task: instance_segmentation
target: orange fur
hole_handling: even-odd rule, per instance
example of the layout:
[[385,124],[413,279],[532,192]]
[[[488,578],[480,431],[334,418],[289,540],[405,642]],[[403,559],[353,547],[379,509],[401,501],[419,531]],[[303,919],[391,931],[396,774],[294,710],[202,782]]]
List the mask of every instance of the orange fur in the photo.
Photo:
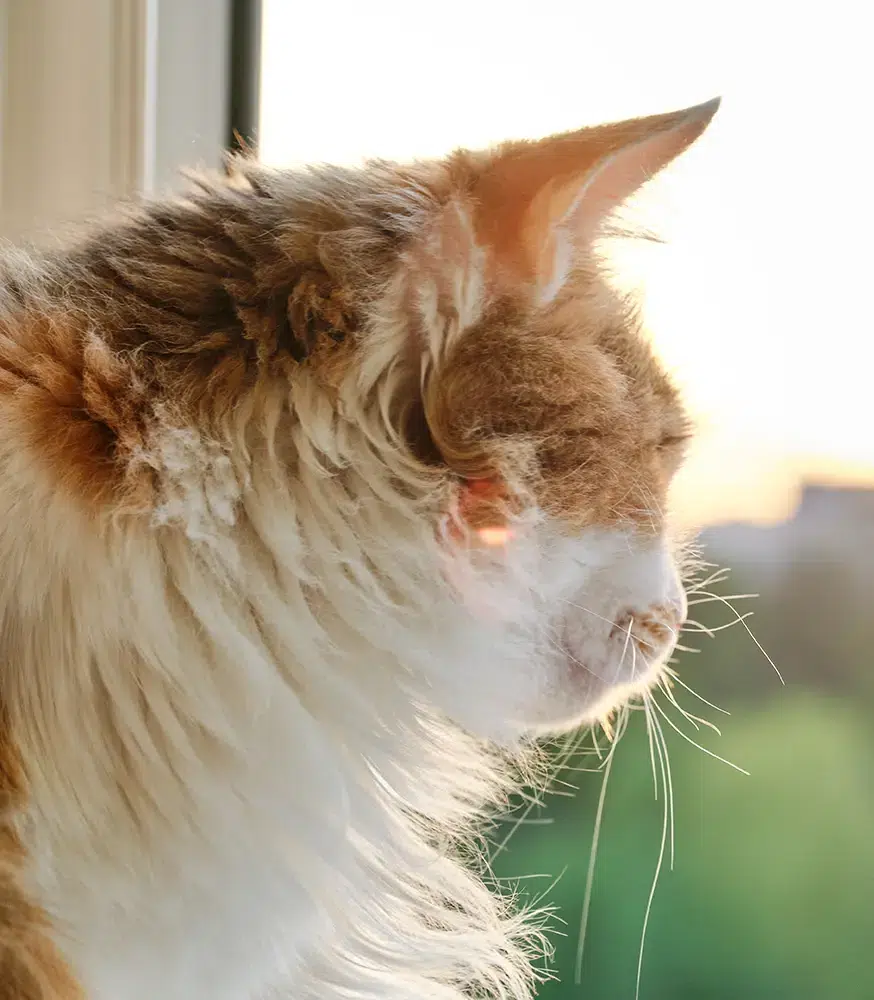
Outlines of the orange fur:
[[[682,455],[687,422],[675,391],[641,337],[635,310],[608,289],[593,247],[593,235],[609,209],[689,144],[705,126],[713,108],[585,130],[536,143],[512,143],[487,153],[459,152],[441,163],[284,175],[241,161],[231,178],[200,178],[184,200],[137,205],[98,225],[71,248],[42,258],[0,260],[0,475],[24,521],[41,496],[62,497],[91,522],[96,539],[113,520],[146,525],[159,509],[165,485],[154,454],[169,429],[192,428],[231,451],[250,447],[246,415],[269,413],[295,392],[317,394],[312,411],[331,413],[322,463],[331,474],[330,438],[355,420],[347,411],[362,399],[390,425],[399,491],[412,496],[430,518],[454,491],[463,521],[473,527],[492,527],[532,503],[570,535],[584,528],[626,524],[661,533],[667,489]],[[0,724],[0,1000],[71,1000],[83,996],[50,939],[49,918],[25,890],[28,850],[18,826],[28,807],[26,771],[12,736],[21,720],[11,717]],[[634,621],[637,645],[665,643],[669,608]],[[393,391],[374,403],[376,356]],[[7,698],[15,666],[0,661],[0,705]],[[294,425],[282,443],[296,463]],[[563,239],[574,245],[571,264],[562,257]]]
[[84,996],[50,937],[50,925],[47,915],[31,901],[23,885],[23,877],[27,860],[26,853],[17,830],[17,821],[26,804],[26,779],[8,729],[8,719],[0,720],[0,1000],[84,1000]]
[[557,313],[537,328],[519,336],[516,316],[469,333],[430,388],[428,414],[435,440],[449,465],[465,477],[488,476],[500,471],[501,454],[489,451],[502,441],[533,438],[537,443],[538,462],[528,478],[530,489],[543,509],[561,518],[572,528],[630,520],[649,525],[665,505],[667,488],[678,463],[686,421],[674,389],[652,359],[637,351],[635,340],[621,329],[587,330],[576,318]]

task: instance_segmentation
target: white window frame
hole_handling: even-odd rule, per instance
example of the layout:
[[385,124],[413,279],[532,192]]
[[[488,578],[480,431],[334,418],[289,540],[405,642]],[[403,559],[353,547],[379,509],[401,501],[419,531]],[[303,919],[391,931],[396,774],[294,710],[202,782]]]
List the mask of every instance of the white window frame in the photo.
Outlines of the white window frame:
[[89,214],[111,200],[140,192],[166,189],[177,183],[181,166],[219,166],[227,141],[231,79],[230,53],[232,0],[39,0],[0,0],[0,238],[41,240],[51,229]]

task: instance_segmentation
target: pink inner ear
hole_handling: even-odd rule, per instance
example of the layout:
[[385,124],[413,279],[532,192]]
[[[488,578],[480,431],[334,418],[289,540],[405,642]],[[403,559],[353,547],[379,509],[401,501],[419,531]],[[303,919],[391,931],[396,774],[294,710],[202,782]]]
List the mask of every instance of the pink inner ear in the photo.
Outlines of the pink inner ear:
[[654,131],[625,145],[603,157],[585,177],[580,179],[568,201],[567,213],[561,220],[585,240],[591,238],[604,218],[634,195],[637,191],[687,149],[706,127],[716,107],[706,105],[690,111],[687,118],[681,119],[669,128]]
[[718,107],[718,100],[700,106],[668,114],[605,125],[547,138],[535,143],[511,143],[499,150],[477,181],[475,225],[479,241],[490,249],[490,259],[497,276],[517,285],[521,281],[543,296],[568,269],[568,262],[558,259],[567,249],[566,240],[556,239],[557,231],[564,230],[575,244],[591,239],[604,218],[683,151],[703,132]]

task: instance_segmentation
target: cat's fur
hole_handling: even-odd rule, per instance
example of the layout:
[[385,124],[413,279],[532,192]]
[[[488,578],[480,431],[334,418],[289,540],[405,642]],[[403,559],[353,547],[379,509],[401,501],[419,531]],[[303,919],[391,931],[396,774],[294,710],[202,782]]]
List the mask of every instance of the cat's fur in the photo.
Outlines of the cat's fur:
[[593,720],[654,679],[686,610],[661,509],[687,433],[681,406],[638,331],[634,311],[607,286],[592,246],[608,212],[693,141],[716,110],[713,105],[417,165],[279,172],[240,162],[231,179],[200,179],[185,198],[131,207],[53,253],[4,250],[0,276],[0,992],[1,1000],[249,1000],[276,988],[297,999],[456,1000],[463,996],[529,997],[538,933],[482,876],[472,847],[479,819],[512,788],[538,734]]

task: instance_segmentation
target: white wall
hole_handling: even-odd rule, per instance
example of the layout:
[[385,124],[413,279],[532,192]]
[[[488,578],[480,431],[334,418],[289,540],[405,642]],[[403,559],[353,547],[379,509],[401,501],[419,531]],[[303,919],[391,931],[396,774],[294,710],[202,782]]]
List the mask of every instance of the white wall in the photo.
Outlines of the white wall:
[[229,78],[228,69],[230,0],[0,0],[0,235],[10,239],[39,238],[47,229],[84,216],[113,198],[172,184],[180,166],[204,163],[217,166],[225,138]]

